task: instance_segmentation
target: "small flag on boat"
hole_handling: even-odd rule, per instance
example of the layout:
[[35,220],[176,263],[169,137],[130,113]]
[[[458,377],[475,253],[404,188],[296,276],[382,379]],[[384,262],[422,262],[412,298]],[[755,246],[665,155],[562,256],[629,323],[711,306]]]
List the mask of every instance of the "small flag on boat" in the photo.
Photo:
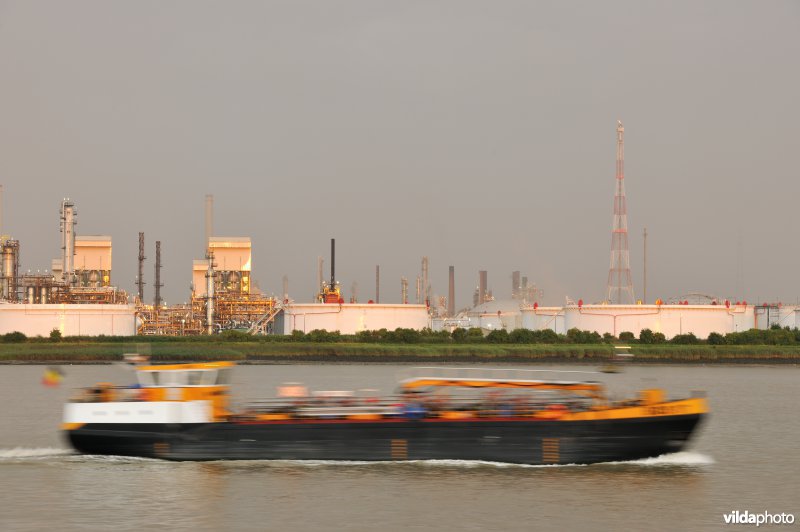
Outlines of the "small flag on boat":
[[46,370],[42,378],[42,385],[50,387],[57,387],[60,383],[64,376],[63,371],[58,367],[49,366]]

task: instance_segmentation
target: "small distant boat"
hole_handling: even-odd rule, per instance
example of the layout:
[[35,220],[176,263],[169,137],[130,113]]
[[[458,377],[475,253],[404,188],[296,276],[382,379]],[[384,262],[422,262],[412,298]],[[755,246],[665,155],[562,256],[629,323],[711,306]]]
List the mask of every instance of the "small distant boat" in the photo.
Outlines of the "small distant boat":
[[[65,405],[63,429],[71,445],[80,453],[148,457],[175,460],[268,459],[354,460],[365,461],[452,459],[535,464],[593,463],[651,457],[682,450],[709,408],[701,396],[668,401],[662,389],[643,389],[638,396],[622,402],[609,402],[602,384],[594,381],[538,379],[539,371],[525,370],[454,368],[418,368],[415,375],[400,381],[398,395],[381,398],[372,393],[361,396],[355,392],[309,392],[300,382],[282,385],[277,398],[252,403],[237,411],[230,410],[228,385],[233,365],[230,361],[193,364],[136,366],[137,384],[117,387],[104,382],[83,390]],[[586,372],[546,372],[563,377]]]

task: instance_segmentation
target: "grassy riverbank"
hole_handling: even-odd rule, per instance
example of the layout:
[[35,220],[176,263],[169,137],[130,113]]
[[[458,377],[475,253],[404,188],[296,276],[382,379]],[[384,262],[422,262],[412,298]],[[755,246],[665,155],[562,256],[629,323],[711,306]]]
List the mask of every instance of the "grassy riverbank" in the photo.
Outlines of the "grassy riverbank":
[[[123,353],[139,352],[149,354],[154,362],[182,362],[212,360],[232,360],[240,363],[301,362],[516,362],[604,363],[614,355],[614,345],[608,344],[403,344],[348,342],[279,342],[210,340],[186,342],[174,341],[137,342],[105,341],[101,339],[50,343],[46,342],[0,343],[0,363],[109,363],[121,360]],[[662,345],[634,345],[631,350],[633,363],[687,363],[710,364],[719,363],[800,364],[800,345],[781,346],[767,345]]]

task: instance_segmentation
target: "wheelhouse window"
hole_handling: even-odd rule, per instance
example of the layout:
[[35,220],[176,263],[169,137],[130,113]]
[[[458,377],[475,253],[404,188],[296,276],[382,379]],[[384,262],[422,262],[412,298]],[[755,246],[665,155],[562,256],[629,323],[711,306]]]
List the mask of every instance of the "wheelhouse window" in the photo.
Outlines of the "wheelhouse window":
[[170,371],[164,371],[162,378],[164,386],[176,387],[185,386],[187,383],[188,371],[178,371],[172,370]]
[[231,368],[220,368],[218,369],[166,370],[160,370],[156,371],[152,370],[138,371],[137,376],[140,385],[144,387],[174,387],[228,385],[230,381]]
[[156,385],[155,376],[154,374],[158,372],[144,371],[139,371],[137,376],[139,383],[142,387],[152,387]]
[[202,379],[201,384],[205,386],[210,386],[216,384],[217,370],[206,370],[202,372]]
[[231,371],[230,368],[222,368],[218,370],[218,375],[216,384],[221,385],[226,385],[230,384],[230,375]]

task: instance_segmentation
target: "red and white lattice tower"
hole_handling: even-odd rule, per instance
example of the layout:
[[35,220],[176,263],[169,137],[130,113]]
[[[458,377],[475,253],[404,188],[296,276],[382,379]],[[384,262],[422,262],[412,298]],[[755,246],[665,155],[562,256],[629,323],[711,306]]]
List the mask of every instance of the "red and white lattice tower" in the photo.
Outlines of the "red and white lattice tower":
[[627,209],[624,182],[624,128],[620,120],[618,121],[617,132],[616,187],[614,202],[614,210],[612,232],[611,256],[606,299],[610,304],[634,304],[635,300],[631,275],[627,223]]

